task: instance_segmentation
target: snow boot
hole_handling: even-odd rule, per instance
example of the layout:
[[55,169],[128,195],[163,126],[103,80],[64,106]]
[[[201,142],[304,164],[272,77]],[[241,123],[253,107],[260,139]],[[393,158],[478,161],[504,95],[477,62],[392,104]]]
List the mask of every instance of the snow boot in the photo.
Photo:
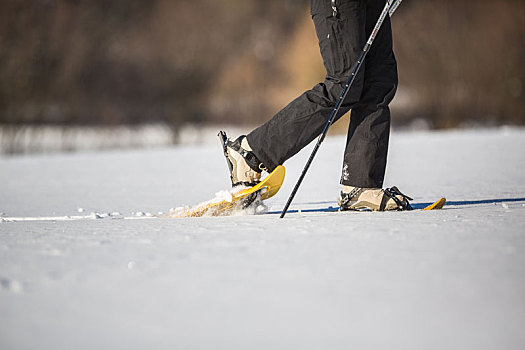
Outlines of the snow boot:
[[397,187],[383,189],[367,188],[363,188],[348,186],[343,186],[343,190],[340,195],[338,202],[341,211],[350,210],[359,210],[368,209],[374,211],[390,211],[395,210],[400,211],[413,209],[408,201],[413,199],[401,193]]
[[224,153],[230,173],[230,177],[232,182],[232,187],[242,185],[250,187],[254,186],[260,182],[262,171],[266,171],[267,169],[255,155],[249,145],[245,135],[242,135],[233,141],[227,137],[225,131],[220,131],[218,135],[222,144]]

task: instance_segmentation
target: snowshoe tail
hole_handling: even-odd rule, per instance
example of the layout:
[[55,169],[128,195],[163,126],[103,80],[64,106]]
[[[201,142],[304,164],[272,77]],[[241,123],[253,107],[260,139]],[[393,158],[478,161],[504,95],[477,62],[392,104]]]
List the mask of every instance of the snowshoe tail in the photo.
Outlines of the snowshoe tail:
[[446,198],[442,198],[440,199],[434,203],[422,209],[423,211],[434,210],[442,209],[444,206],[446,202]]

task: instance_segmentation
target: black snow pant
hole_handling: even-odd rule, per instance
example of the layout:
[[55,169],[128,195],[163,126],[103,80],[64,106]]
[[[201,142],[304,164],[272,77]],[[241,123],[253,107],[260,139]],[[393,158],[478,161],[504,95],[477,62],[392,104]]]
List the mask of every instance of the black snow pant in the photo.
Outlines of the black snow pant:
[[[320,135],[350,74],[353,66],[360,54],[385,4],[384,0],[336,0],[337,13],[335,17],[330,0],[310,0],[311,13],[318,37],[320,48],[327,74],[325,80],[304,93],[293,101],[270,120],[247,135],[248,142],[259,160],[271,171],[278,165],[283,163]],[[338,118],[351,109],[351,115],[344,157],[341,184],[359,187],[376,188],[382,187],[385,173],[390,127],[390,111],[388,106],[395,94],[398,82],[396,62],[392,46],[392,37],[390,20],[387,16],[357,76],[355,81],[341,107]]]

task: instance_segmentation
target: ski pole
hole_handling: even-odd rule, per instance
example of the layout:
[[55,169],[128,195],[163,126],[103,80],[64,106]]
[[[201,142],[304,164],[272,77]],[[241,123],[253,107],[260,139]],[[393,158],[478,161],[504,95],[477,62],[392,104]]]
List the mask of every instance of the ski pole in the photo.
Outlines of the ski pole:
[[325,138],[328,130],[334,121],[339,111],[341,105],[354,81],[361,66],[387,15],[392,16],[395,11],[402,1],[403,0],[388,0],[367,42],[364,47],[362,52],[354,65],[350,76],[347,81],[323,130],[319,137],[317,142],[300,176],[281,213],[280,218],[284,218],[284,217],[304,178],[321,144]]
[[403,1],[401,0],[396,1],[394,0],[389,0],[389,2],[391,5],[389,11],[389,16],[391,17],[397,9],[401,3]]

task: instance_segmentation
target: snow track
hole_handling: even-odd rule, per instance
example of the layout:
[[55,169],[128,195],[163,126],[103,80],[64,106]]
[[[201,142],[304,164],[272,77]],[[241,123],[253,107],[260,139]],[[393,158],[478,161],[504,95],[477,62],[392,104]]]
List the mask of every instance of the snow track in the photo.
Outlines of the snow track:
[[384,213],[335,211],[344,138],[327,138],[285,219],[277,218],[310,152],[309,148],[287,163],[287,178],[280,194],[268,201],[268,214],[247,216],[150,220],[153,214],[204,201],[230,182],[219,145],[153,150],[49,155],[0,158],[0,258],[0,349],[9,349],[345,349],[523,349],[525,345],[525,131],[521,129],[488,130],[392,134],[386,186],[396,185],[422,207],[444,195],[449,201],[443,210]]

